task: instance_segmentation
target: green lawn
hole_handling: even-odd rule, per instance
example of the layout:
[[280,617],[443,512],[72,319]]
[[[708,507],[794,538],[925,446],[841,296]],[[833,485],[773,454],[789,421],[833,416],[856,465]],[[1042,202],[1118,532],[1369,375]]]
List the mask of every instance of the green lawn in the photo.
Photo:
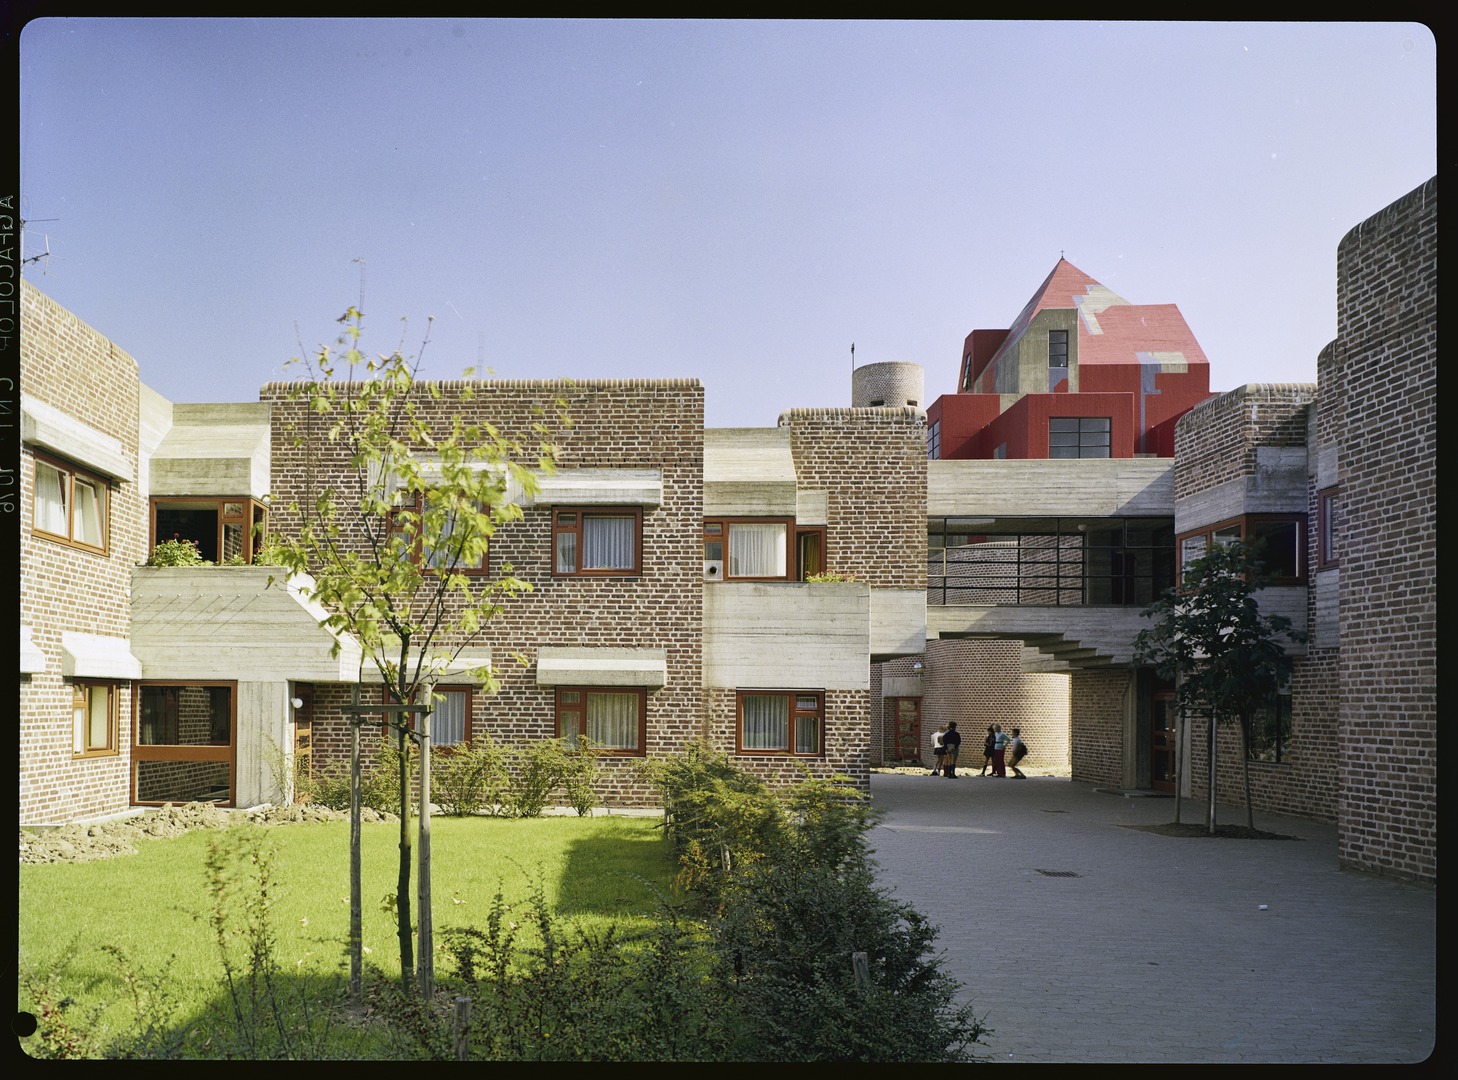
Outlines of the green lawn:
[[[42,975],[64,970],[62,988],[76,1001],[75,1016],[103,1007],[106,1026],[122,1023],[126,992],[117,964],[101,947],[112,944],[125,953],[135,974],[156,974],[171,960],[166,986],[184,1002],[199,1003],[217,997],[222,973],[209,917],[211,902],[206,865],[208,846],[227,834],[201,829],[176,838],[141,841],[136,855],[92,862],[19,866],[19,967]],[[484,925],[497,891],[521,913],[538,881],[557,920],[597,925],[646,920],[669,890],[674,868],[657,819],[621,817],[550,817],[537,819],[435,818],[432,824],[432,876],[437,944],[448,927]],[[298,974],[338,972],[345,964],[349,916],[348,822],[274,826],[262,831],[273,854],[270,917],[280,969]],[[367,964],[380,967],[383,978],[399,976],[394,914],[383,901],[394,896],[398,861],[398,824],[367,824],[362,828],[363,936]]]

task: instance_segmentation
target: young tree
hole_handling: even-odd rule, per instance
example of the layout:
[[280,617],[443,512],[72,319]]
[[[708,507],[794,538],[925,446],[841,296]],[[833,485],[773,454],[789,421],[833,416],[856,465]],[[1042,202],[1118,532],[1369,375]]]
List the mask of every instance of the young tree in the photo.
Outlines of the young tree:
[[[475,642],[508,597],[532,588],[505,564],[496,577],[464,571],[481,567],[496,528],[522,518],[521,501],[538,490],[533,468],[550,473],[558,453],[542,416],[532,427],[533,446],[506,436],[489,423],[467,421],[457,411],[442,421],[440,386],[416,380],[427,337],[413,360],[397,351],[372,357],[359,350],[364,315],[353,306],[338,320],[345,328],[333,346],[321,346],[304,364],[306,375],[289,394],[306,405],[305,418],[293,434],[310,461],[309,498],[285,508],[293,533],[276,537],[276,560],[292,572],[312,575],[311,597],[328,611],[325,626],[358,641],[365,661],[378,669],[388,696],[401,706],[428,705],[435,680]],[[433,986],[429,883],[428,738],[409,721],[410,711],[386,713],[400,758],[401,830],[396,909],[402,980],[408,984],[414,966],[409,882],[411,866],[409,744],[421,745],[420,920],[419,981],[424,994]],[[497,684],[489,667],[472,667],[466,674],[491,689]],[[344,469],[314,471],[323,460],[344,460]],[[463,403],[471,400],[469,383],[458,392]],[[569,424],[559,400],[558,420]],[[421,726],[428,734],[428,710]]]
[[1154,623],[1140,632],[1135,639],[1135,661],[1149,665],[1176,685],[1176,706],[1182,713],[1203,712],[1209,717],[1208,805],[1206,822],[1211,833],[1215,831],[1216,779],[1216,733],[1219,720],[1233,717],[1239,721],[1248,826],[1254,828],[1248,765],[1251,720],[1256,711],[1269,703],[1290,674],[1293,662],[1281,642],[1303,643],[1307,636],[1283,616],[1261,614],[1256,596],[1268,583],[1257,548],[1237,542],[1216,546],[1186,568],[1182,583],[1140,613]]

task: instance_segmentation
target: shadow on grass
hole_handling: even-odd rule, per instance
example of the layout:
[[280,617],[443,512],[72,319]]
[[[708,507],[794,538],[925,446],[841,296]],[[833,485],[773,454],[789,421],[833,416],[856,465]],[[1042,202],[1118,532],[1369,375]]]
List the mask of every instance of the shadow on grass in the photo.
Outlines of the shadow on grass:
[[671,848],[666,842],[660,829],[610,835],[599,834],[576,841],[567,847],[557,898],[556,915],[565,918],[580,916],[645,916],[656,912],[670,895],[672,878],[676,869]]

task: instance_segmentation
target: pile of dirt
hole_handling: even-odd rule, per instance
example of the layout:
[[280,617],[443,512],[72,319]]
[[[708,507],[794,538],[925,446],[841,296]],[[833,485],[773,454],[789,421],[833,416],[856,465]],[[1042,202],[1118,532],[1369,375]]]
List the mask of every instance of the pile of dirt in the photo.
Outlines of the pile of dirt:
[[[174,837],[191,830],[203,828],[219,829],[245,823],[266,826],[347,819],[349,813],[312,805],[267,806],[243,810],[223,809],[211,804],[191,803],[182,805],[167,804],[154,811],[92,824],[73,824],[40,831],[19,830],[19,862],[23,864],[78,862],[135,854],[137,840]],[[399,820],[393,815],[385,815],[365,807],[361,819],[368,822]]]

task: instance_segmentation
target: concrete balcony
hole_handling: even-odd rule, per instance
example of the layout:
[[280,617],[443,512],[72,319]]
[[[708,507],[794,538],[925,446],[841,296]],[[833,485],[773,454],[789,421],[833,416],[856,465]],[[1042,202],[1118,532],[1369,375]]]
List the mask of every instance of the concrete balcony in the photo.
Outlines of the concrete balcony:
[[336,636],[320,624],[326,613],[305,595],[313,582],[306,574],[287,579],[281,568],[257,566],[135,567],[132,574],[132,651],[142,665],[144,679],[234,679],[242,681],[293,680],[327,682],[354,682],[359,675],[360,651],[357,642]]

